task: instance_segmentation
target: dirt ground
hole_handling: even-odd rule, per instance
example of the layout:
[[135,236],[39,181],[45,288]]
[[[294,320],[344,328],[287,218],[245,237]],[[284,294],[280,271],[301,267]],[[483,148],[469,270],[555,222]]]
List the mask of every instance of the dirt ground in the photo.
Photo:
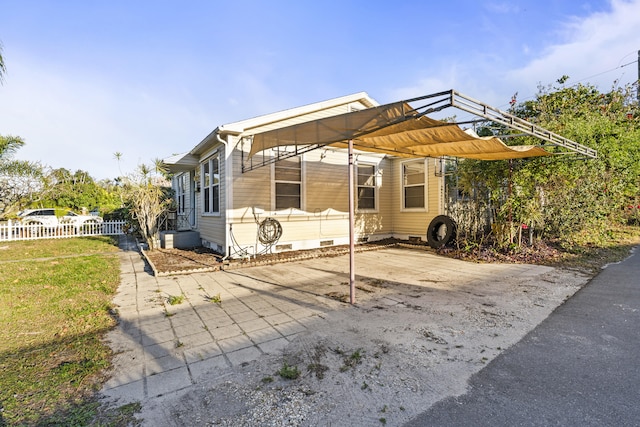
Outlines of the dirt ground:
[[[591,278],[581,271],[540,266],[532,268],[523,274],[498,274],[488,281],[461,281],[453,274],[430,277],[411,284],[395,281],[391,284],[382,280],[359,284],[360,299],[357,305],[326,313],[319,322],[288,345],[280,355],[267,355],[256,361],[210,374],[182,393],[157,399],[147,406],[142,416],[146,425],[307,426],[400,426],[444,397],[465,393],[468,379],[505,349],[516,343]],[[197,254],[189,262],[186,255],[172,261],[152,259],[168,270],[193,266],[220,267],[219,261],[211,262],[211,255]],[[461,271],[487,266],[451,259]]]

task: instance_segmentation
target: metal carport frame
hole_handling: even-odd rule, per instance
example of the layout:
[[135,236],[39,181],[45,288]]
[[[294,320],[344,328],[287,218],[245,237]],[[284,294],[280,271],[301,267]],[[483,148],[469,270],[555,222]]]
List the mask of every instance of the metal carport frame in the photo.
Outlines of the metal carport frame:
[[[251,144],[249,156],[245,159],[245,150],[242,150],[242,173],[319,148],[329,146],[346,148],[348,153],[350,262],[350,302],[355,304],[354,217],[354,190],[353,149],[386,154],[399,157],[437,157],[446,156],[487,160],[492,160],[548,156],[555,154],[539,146],[508,146],[496,137],[479,137],[469,130],[463,131],[458,125],[487,121],[501,124],[507,128],[539,139],[570,153],[575,153],[588,158],[597,158],[597,151],[566,138],[525,120],[464,95],[452,89],[446,91],[371,108],[314,120],[250,135],[242,135],[242,143],[246,142]],[[480,118],[458,123],[433,120],[426,116],[448,108],[455,108]],[[253,159],[262,152],[262,160]],[[417,107],[412,107],[410,103],[422,103]],[[264,151],[268,151],[271,155],[265,156]]]

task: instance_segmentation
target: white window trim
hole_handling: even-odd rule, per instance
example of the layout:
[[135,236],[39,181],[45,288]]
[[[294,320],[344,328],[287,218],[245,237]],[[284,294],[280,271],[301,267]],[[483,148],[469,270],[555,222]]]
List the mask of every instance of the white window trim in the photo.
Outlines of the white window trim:
[[[363,213],[375,213],[379,212],[379,190],[380,182],[378,164],[373,162],[359,161],[354,165],[355,185],[355,198],[356,212]],[[370,208],[360,209],[358,207],[358,166],[373,166],[374,170],[373,172],[374,176],[374,208]]]
[[[410,160],[402,161],[400,165],[399,172],[400,200],[400,212],[428,212],[429,202],[428,204],[429,186],[429,179],[428,181],[429,171],[428,162],[426,158],[421,160]],[[404,164],[422,161],[424,164],[424,208],[405,208],[405,203],[404,168]]]
[[[201,215],[204,217],[220,217],[222,209],[222,199],[221,186],[222,180],[220,156],[217,152],[215,154],[209,157],[204,161],[200,165],[200,188],[201,210]],[[213,181],[212,162],[214,159],[218,159],[218,172],[219,178],[217,186],[218,188],[219,210],[216,212],[205,212],[205,191],[206,189],[204,179],[205,181],[204,166],[205,164],[209,164],[211,179],[211,183],[210,187],[213,187]]]
[[[303,214],[306,208],[306,199],[305,195],[306,181],[306,163],[304,153],[297,156],[300,157],[301,170],[300,191],[300,209],[294,208],[276,209],[276,190],[275,167],[275,162],[271,164],[271,206],[273,212],[281,212],[290,211],[295,214],[296,213]],[[288,182],[297,183],[297,181],[278,181],[281,182]]]

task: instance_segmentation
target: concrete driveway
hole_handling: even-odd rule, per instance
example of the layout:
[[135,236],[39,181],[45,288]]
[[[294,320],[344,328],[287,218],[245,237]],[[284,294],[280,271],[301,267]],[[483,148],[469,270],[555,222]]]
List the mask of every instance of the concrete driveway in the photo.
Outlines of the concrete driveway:
[[[469,376],[545,318],[554,308],[586,282],[586,277],[574,275],[574,280],[558,279],[554,268],[520,264],[475,264],[438,256],[423,250],[390,248],[356,254],[357,284],[355,307],[341,301],[348,295],[348,256],[338,256],[235,270],[166,277],[152,276],[132,241],[122,239],[121,244],[122,276],[115,302],[120,325],[107,337],[116,354],[111,377],[101,392],[121,404],[132,401],[151,402],[156,398],[187,393],[213,372],[231,372],[280,354],[308,335],[325,329],[331,337],[347,336],[354,325],[368,326],[373,337],[362,343],[385,339],[382,329],[387,329],[389,344],[400,348],[417,333],[427,344],[450,343],[438,353],[451,355],[474,351],[482,352],[482,358],[475,356],[469,370],[460,369],[462,388]],[[398,422],[425,408],[423,395],[415,411],[409,402],[404,404]],[[431,400],[438,401],[443,392],[431,385]],[[340,317],[344,320],[338,327],[329,323]],[[452,393],[454,388],[454,381],[446,386],[446,393]],[[427,348],[421,341],[411,352]],[[428,349],[423,357],[433,357],[433,351]],[[408,355],[396,354],[395,360]],[[455,338],[460,344],[450,344]]]

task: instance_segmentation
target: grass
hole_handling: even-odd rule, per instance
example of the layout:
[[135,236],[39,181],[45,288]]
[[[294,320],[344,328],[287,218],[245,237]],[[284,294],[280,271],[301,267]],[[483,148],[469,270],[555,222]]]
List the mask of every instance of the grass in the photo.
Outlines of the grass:
[[169,295],[167,298],[167,300],[168,304],[172,305],[176,305],[181,304],[184,302],[184,298],[185,298],[184,294],[180,294],[182,295]]
[[297,366],[291,366],[284,362],[283,365],[279,371],[277,372],[280,377],[291,380],[296,379],[300,376],[300,372]]
[[221,298],[220,293],[217,294],[213,296],[209,297],[208,296],[208,300],[213,303],[220,304],[222,303],[222,299]]
[[111,350],[102,340],[103,334],[116,324],[110,313],[111,301],[119,283],[119,262],[115,254],[118,249],[113,239],[106,237],[87,238],[9,242],[0,246],[0,322],[3,326],[0,330],[0,425],[88,425],[102,410],[94,397],[94,392],[101,387],[104,370],[110,366]]
[[589,270],[595,273],[603,266],[610,263],[619,261],[628,257],[631,249],[640,244],[640,227],[636,226],[616,226],[608,230],[609,238],[605,241],[601,241],[596,244],[585,243],[574,247],[564,253],[561,259],[550,265],[578,268]]
[[362,363],[362,358],[363,360],[364,353],[362,349],[358,349],[351,353],[350,355],[338,348],[334,350],[334,351],[343,357],[343,364],[340,368],[340,372],[345,372],[351,369],[355,369],[356,366]]
[[469,247],[451,251],[444,251],[443,254],[463,259],[484,262],[518,262],[579,269],[593,275],[597,274],[604,265],[622,260],[629,256],[630,250],[634,247],[640,245],[640,227],[626,225],[612,224],[603,232],[599,234],[597,239],[585,233],[576,233],[574,243],[571,244],[557,240],[543,240],[541,245],[531,247],[525,246],[508,254],[499,251],[489,245],[481,246],[477,244],[469,244]]
[[59,257],[78,255],[98,254],[111,252],[115,253],[118,249],[110,237],[90,237],[66,239],[47,239],[26,241],[4,242],[0,243],[0,262],[4,261],[21,260],[30,260],[42,258]]

